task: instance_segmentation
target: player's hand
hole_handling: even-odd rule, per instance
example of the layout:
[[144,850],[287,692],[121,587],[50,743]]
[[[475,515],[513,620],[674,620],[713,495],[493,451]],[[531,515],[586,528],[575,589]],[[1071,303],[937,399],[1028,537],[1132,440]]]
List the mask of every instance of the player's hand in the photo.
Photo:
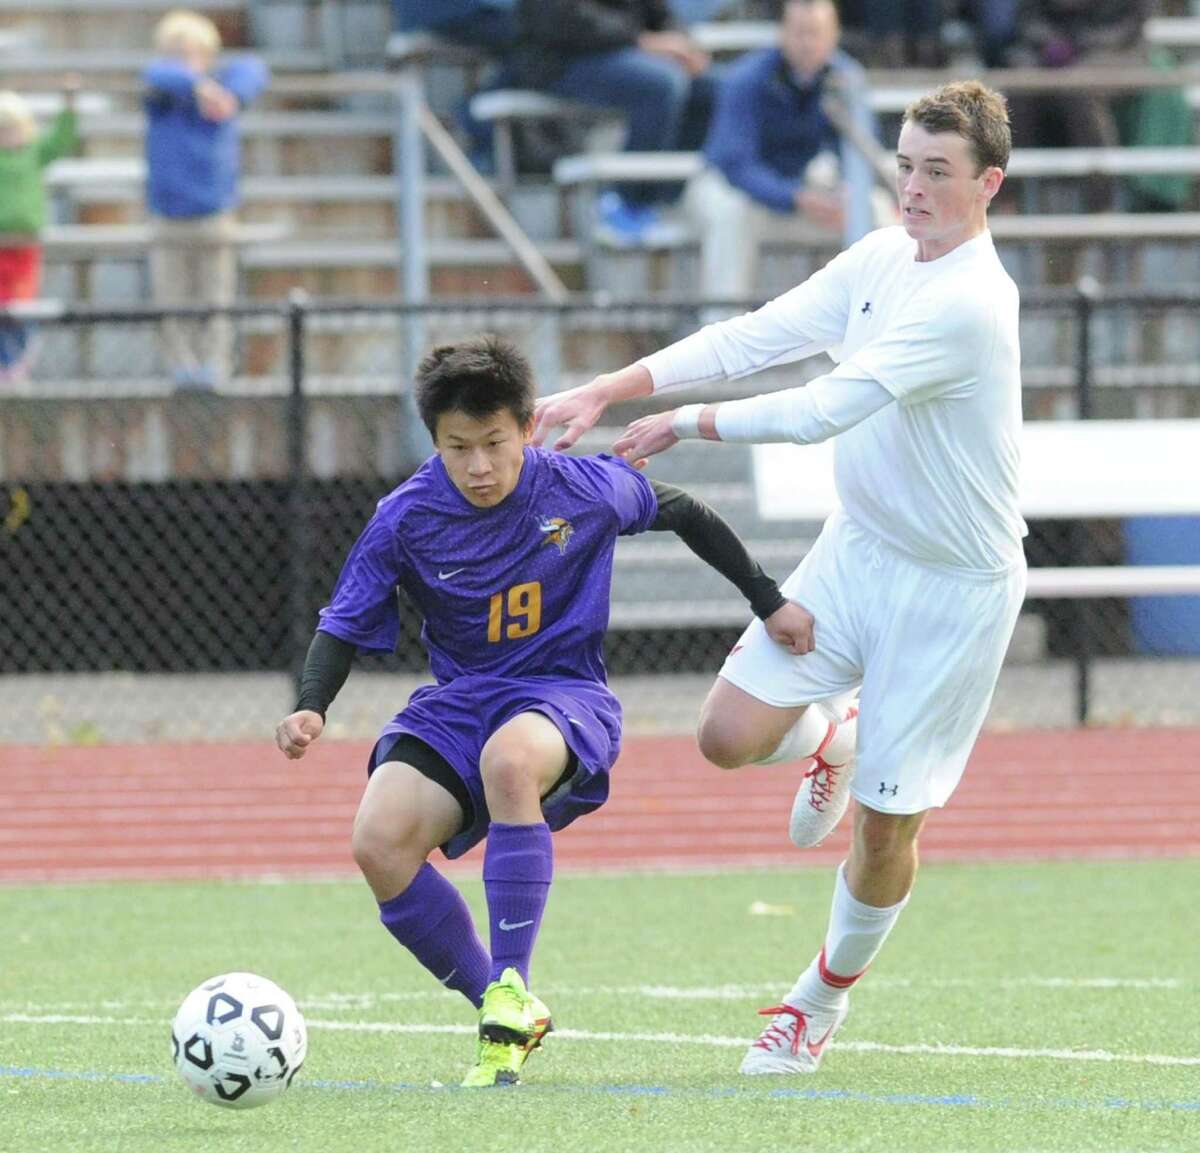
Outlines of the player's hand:
[[320,737],[324,727],[324,721],[318,712],[308,710],[301,710],[290,715],[280,722],[276,730],[275,736],[277,747],[290,759],[299,759],[304,756],[309,746]]
[[811,613],[796,602],[789,601],[764,621],[765,628],[771,639],[785,648],[794,655],[805,655],[815,648],[813,631],[815,622]]
[[239,105],[236,96],[211,77],[204,76],[197,80],[194,89],[198,107],[202,117],[211,122],[223,122],[232,119],[237,113]]
[[535,406],[535,426],[532,438],[532,444],[542,445],[553,428],[563,427],[565,431],[551,446],[556,450],[564,450],[573,446],[584,433],[594,426],[607,407],[608,402],[603,389],[607,383],[607,374],[602,374],[585,385],[538,399]]
[[680,440],[673,431],[672,426],[675,409],[641,418],[631,423],[613,444],[613,450],[639,469],[644,466],[648,457],[666,451]]

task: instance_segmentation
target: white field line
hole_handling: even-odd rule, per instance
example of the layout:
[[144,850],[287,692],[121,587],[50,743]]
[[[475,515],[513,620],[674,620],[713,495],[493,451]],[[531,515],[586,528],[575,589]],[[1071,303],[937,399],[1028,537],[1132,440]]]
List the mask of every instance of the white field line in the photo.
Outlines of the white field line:
[[[917,978],[873,977],[855,993],[860,997],[872,990],[968,988],[1047,989],[1061,991],[1182,990],[1195,983],[1180,978],[1064,977],[962,978]],[[538,992],[548,997],[615,996],[663,1000],[730,1001],[777,996],[791,984],[790,979],[772,982],[708,986],[635,985],[541,986]],[[456,1000],[461,994],[440,987],[425,990],[401,992],[326,992],[297,997],[297,1002],[306,1012],[369,1009],[382,1004]],[[9,999],[0,1001],[0,1010],[41,1014],[78,1011],[157,1009],[167,1010],[173,1004],[166,999],[33,1002]]]
[[[1200,1067],[1200,1056],[1118,1053],[1105,1050],[1037,1049],[931,1044],[895,1045],[869,1041],[831,1042],[831,1047],[845,1051],[912,1055],[993,1057],[1002,1059],[1075,1061],[1167,1066]],[[678,1045],[686,1044],[722,1048],[745,1048],[752,1039],[706,1034],[647,1033],[628,1033],[563,1029],[555,1032],[556,1039]],[[435,1034],[475,1035],[476,1026],[368,1021],[337,1021],[310,1019],[307,1023],[312,1029],[336,1032],[424,1035]],[[166,1028],[166,1019],[58,1014],[41,1015],[12,1013],[0,1016],[2,1023],[126,1026]]]
[[[857,991],[859,995],[871,989],[976,988],[1079,990],[1177,990],[1185,988],[1189,982],[1176,978],[1129,978],[1099,977],[1095,978],[1035,977],[980,979],[965,978],[913,979],[876,977]],[[650,1000],[732,1001],[777,996],[791,984],[789,980],[771,983],[684,987],[661,985],[541,986],[538,992],[548,997],[599,996],[641,997]],[[453,991],[432,989],[426,991],[370,993],[324,993],[298,998],[299,1004],[310,1009],[334,1010],[356,1008],[367,1009],[379,1004],[459,997]]]

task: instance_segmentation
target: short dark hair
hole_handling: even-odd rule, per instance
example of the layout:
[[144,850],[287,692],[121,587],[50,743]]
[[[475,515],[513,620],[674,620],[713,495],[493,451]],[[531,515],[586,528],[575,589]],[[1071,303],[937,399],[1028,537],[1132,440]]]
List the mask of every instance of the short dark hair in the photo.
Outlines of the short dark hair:
[[945,84],[933,92],[911,103],[905,110],[904,122],[916,123],[931,134],[952,133],[968,140],[980,169],[994,166],[1006,170],[1012,143],[1007,106],[1004,96],[976,81],[962,81]]
[[533,417],[536,394],[530,364],[513,344],[493,334],[484,334],[454,343],[434,347],[420,362],[415,376],[415,393],[420,418],[435,439],[438,418],[446,412],[460,411],[477,420],[503,410],[509,411],[523,429]]

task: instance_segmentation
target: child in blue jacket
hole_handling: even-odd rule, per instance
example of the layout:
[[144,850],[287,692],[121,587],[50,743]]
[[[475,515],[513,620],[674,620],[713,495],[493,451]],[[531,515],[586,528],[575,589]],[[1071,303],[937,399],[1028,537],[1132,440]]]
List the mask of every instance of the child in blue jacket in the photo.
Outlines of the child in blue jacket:
[[[150,267],[156,302],[167,307],[184,303],[229,306],[236,294],[237,265],[234,236],[240,167],[239,113],[266,88],[269,77],[265,64],[256,56],[242,55],[218,61],[221,44],[218,28],[206,17],[189,11],[175,11],[164,18],[154,31],[158,57],[144,69],[146,125],[147,207],[155,230]],[[228,378],[232,363],[232,326],[227,318],[217,318],[202,325],[168,322],[164,327],[166,349],[177,387],[211,389]]]

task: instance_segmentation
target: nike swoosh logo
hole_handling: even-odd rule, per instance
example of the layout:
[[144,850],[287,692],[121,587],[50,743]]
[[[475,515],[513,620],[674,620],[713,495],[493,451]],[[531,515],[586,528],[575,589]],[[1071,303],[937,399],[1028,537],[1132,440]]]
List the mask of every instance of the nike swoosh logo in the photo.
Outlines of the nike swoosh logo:
[[584,727],[583,722],[573,717],[567,716],[566,718],[569,724],[578,727]]
[[446,985],[457,972],[457,968],[455,968],[443,978],[437,978],[438,981],[444,985]]
[[806,1047],[810,1055],[815,1059],[820,1056],[824,1047],[834,1030],[834,1025],[831,1025],[822,1038],[814,1044],[806,1041]]
[[439,580],[446,580],[466,570],[465,567],[455,569],[444,572],[439,570],[437,576]]
[[499,924],[499,929],[503,931],[511,931],[532,925],[534,923],[532,919],[519,922],[511,923],[502,918]]

